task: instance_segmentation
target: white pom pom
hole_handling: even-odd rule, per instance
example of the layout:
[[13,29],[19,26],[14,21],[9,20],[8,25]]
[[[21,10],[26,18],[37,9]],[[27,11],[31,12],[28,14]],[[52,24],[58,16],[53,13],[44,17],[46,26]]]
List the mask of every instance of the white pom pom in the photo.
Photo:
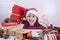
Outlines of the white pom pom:
[[26,18],[22,18],[22,20],[26,20]]

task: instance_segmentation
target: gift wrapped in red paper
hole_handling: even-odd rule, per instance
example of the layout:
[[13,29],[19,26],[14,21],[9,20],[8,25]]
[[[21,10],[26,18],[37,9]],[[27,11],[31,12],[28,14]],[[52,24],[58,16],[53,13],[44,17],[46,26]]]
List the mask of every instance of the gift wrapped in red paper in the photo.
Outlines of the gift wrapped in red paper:
[[8,22],[2,22],[2,26],[5,27],[6,25],[6,27],[10,26],[14,26],[18,23],[14,22],[6,23]]
[[21,6],[15,5],[12,7],[12,13],[10,17],[11,18],[13,18],[18,21],[16,22],[19,24],[20,24],[22,20],[22,23],[25,23],[25,21],[21,19],[25,18],[25,14],[27,10],[27,9]]

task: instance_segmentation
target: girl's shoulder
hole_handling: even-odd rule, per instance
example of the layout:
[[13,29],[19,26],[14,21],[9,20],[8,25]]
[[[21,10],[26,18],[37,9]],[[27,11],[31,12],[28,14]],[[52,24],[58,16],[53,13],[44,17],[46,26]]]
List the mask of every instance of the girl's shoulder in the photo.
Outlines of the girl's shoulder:
[[39,27],[39,28],[44,29],[46,29],[46,27],[40,24]]

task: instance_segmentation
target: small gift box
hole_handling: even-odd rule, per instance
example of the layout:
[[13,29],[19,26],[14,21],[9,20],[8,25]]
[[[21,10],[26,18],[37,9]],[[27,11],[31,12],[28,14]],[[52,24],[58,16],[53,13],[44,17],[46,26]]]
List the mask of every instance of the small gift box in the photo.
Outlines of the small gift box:
[[[18,26],[17,28],[9,29],[9,35],[14,36],[19,39],[22,40],[23,38],[23,34],[29,32],[29,30],[25,29],[20,29]],[[14,34],[14,32],[15,32],[15,33]]]
[[32,37],[40,37],[41,34],[42,36],[42,30],[32,30]]
[[2,27],[8,27],[17,25],[17,23],[15,19],[14,18],[10,19],[11,18],[7,18],[1,23]]
[[2,25],[3,27],[14,26],[18,23],[15,22],[11,22],[7,23],[8,22],[2,22]]

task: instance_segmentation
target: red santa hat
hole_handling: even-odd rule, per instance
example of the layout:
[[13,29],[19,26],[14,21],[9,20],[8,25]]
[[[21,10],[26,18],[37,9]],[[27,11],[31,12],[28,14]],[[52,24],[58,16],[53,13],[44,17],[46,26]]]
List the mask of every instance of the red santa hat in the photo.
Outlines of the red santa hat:
[[34,8],[30,8],[30,10],[29,8],[26,14],[26,19],[27,17],[30,13],[31,13],[38,17],[39,20],[39,15],[38,11]]

